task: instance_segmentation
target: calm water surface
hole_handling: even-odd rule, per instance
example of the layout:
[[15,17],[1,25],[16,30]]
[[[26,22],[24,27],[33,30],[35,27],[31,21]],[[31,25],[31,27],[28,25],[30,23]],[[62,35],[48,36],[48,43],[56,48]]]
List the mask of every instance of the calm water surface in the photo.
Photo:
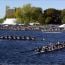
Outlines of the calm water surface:
[[[26,41],[22,40],[24,41],[20,40],[0,40],[0,64],[4,64],[2,63],[9,64],[19,64],[17,65],[22,64],[29,64],[27,65],[32,64],[37,64],[52,65],[65,65],[65,49],[63,49],[61,50],[48,53],[40,54],[35,54],[35,52],[33,51],[28,51],[37,47],[41,47],[40,46],[49,44],[49,42],[53,42],[54,43],[58,41],[62,41],[60,42],[65,41],[65,33],[44,33],[36,31],[37,32],[33,31],[19,31],[5,30],[0,30],[0,35],[16,35],[20,36],[25,35],[30,36],[28,35],[33,36],[37,37],[36,38],[36,41]],[[41,39],[45,38],[44,39],[44,40]],[[29,52],[26,52],[27,51]]]

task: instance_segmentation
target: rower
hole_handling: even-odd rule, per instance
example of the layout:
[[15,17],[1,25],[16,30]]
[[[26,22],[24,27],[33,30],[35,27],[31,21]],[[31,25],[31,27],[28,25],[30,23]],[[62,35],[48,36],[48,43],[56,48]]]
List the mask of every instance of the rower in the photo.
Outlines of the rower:
[[3,39],[3,36],[0,36],[0,39]]
[[36,37],[31,37],[31,41],[32,39],[34,42],[35,38]]
[[54,48],[54,44],[53,46],[51,42],[50,45],[48,47],[48,51],[50,51],[54,50],[55,46]]
[[57,42],[54,46],[56,50],[57,49],[59,48],[59,44],[61,43]]
[[16,38],[16,36],[12,36],[13,38],[11,39],[15,40]]
[[4,39],[7,39],[7,36],[4,36]]
[[38,52],[41,52],[42,48],[41,46],[39,49],[38,47]]
[[8,41],[9,40],[12,40],[14,38],[11,36],[7,36]]
[[24,36],[21,36],[21,40],[25,40]]
[[30,37],[28,36],[27,35],[26,40],[30,40]]
[[44,50],[46,53],[49,49],[47,45],[44,49]]
[[19,40],[20,40],[20,36],[16,36],[16,39]]
[[41,52],[42,51],[42,47],[38,47],[35,51],[37,52]]

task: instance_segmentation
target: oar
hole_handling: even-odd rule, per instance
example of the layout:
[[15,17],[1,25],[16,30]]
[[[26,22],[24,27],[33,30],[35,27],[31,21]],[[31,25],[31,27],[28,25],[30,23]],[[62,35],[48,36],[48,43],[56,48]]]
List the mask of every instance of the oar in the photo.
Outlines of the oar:
[[25,53],[35,51],[37,49],[31,49],[31,50],[20,52],[21,53]]
[[21,53],[25,53],[34,51],[38,49],[38,48],[42,48],[41,47],[37,47],[35,48],[27,51],[19,52]]

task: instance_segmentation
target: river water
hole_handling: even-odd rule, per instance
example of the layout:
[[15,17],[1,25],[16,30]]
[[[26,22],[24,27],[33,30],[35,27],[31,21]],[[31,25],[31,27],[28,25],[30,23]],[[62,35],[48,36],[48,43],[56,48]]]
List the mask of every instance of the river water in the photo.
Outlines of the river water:
[[41,54],[37,54],[33,51],[29,51],[37,47],[41,47],[40,46],[49,44],[50,41],[52,43],[50,44],[57,42],[58,41],[63,42],[61,41],[65,41],[65,33],[64,32],[62,33],[45,33],[38,31],[19,31],[5,30],[0,30],[0,35],[15,35],[22,36],[22,35],[26,36],[30,36],[34,37],[35,36],[36,37],[36,41],[26,40],[0,40],[0,64],[3,64],[6,65],[8,64],[13,65],[11,64],[15,65],[13,64],[17,65],[16,64],[20,65],[18,64],[23,65],[21,64],[25,65],[23,64],[32,65],[39,65],[37,64],[42,65],[65,65],[65,49],[63,49],[61,50],[48,53]]

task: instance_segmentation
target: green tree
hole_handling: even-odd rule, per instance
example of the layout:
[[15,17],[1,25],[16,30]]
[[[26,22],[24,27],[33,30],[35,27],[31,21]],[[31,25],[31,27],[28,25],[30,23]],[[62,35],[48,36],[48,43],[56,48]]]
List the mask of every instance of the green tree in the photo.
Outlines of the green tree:
[[4,18],[0,19],[0,23],[3,23],[4,19],[2,19]]
[[[65,10],[64,8],[61,12],[61,19],[62,21],[65,17]],[[63,24],[63,21],[62,22]]]
[[40,19],[38,18],[42,16],[40,16],[42,13],[42,9],[38,7],[32,7],[31,15],[32,13],[32,20],[35,22],[40,20],[37,19]]
[[45,15],[48,16],[52,16],[56,13],[56,9],[50,8],[45,10],[44,11]]
[[16,8],[15,11],[16,9],[15,14],[15,16],[17,20],[16,23],[23,23],[23,20],[21,14],[21,8]]
[[32,5],[28,4],[26,5],[25,5],[21,8],[16,9],[15,15],[19,23],[25,23],[26,24],[30,22],[30,18],[31,14],[30,15],[31,10],[31,6]]
[[20,20],[22,24],[23,21],[23,23],[28,24],[31,22],[35,22],[39,20],[38,19],[41,13],[42,13],[42,9],[37,7],[33,7],[29,4],[25,5],[21,8],[20,9],[16,9],[15,15],[19,23]]
[[47,17],[45,21],[45,24],[50,24],[51,20],[52,22],[52,17]]
[[[65,17],[65,9],[62,10],[58,10],[53,8],[49,8],[43,11],[42,11],[42,8],[39,7],[32,7],[31,4],[23,5],[23,7],[20,7],[20,8],[11,9],[8,6],[6,7],[6,11],[7,13],[6,14],[7,16],[5,16],[5,18],[15,18],[16,17],[17,21],[16,21],[17,23],[24,23],[24,24],[28,25],[30,22],[33,22],[36,23],[36,22],[40,23],[42,26],[43,24],[60,24],[63,23],[62,21],[64,20]],[[12,12],[13,14],[10,13],[10,12]],[[11,11],[9,12],[9,10]],[[8,12],[9,12],[9,15]],[[11,10],[12,10],[12,11]],[[13,10],[14,10],[14,11]]]
[[44,10],[44,15],[47,20],[47,17],[51,17],[52,19],[52,21],[48,24],[61,24],[61,12],[62,11],[58,10],[52,8],[51,8]]
[[65,10],[64,8],[61,12],[61,15],[62,17],[65,16]]
[[65,15],[62,20],[62,23],[65,24]]
[[46,18],[41,14],[40,16],[39,14],[38,21],[41,25],[43,25],[45,24],[45,20]]

